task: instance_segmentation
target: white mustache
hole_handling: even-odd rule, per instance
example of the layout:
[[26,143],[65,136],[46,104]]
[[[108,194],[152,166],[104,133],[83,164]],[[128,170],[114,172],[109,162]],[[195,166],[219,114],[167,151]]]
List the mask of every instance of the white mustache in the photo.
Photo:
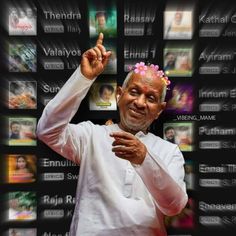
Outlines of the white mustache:
[[129,107],[129,109],[133,110],[133,111],[142,115],[145,115],[147,113],[142,110],[136,108],[132,106],[133,107]]

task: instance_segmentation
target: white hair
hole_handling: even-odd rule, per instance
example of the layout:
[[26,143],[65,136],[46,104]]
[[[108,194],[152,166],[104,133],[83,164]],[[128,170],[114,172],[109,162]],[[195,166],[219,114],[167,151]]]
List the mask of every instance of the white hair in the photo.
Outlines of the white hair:
[[[122,89],[125,89],[127,87],[128,83],[130,80],[133,73],[133,71],[130,71],[127,75],[124,81],[123,80]],[[163,101],[164,103],[166,94],[167,88],[167,86],[165,85],[163,85],[163,89],[160,99],[162,103]]]

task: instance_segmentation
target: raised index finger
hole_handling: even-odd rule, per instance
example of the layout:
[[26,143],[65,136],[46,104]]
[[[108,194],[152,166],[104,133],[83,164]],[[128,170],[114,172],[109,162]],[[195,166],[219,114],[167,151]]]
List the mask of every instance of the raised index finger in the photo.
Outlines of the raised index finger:
[[102,45],[103,44],[103,40],[104,36],[103,33],[99,33],[98,40],[97,38],[96,45],[101,44]]

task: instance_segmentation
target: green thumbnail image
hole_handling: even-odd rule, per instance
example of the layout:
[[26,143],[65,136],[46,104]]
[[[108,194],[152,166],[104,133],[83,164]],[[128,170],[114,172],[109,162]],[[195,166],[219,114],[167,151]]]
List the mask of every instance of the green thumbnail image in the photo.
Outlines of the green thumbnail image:
[[12,221],[12,220],[21,221],[35,220],[37,218],[37,214],[36,212],[37,206],[36,193],[34,192],[28,192],[19,191],[15,192],[12,192],[8,193],[8,201],[9,205],[8,212],[8,219]]
[[35,131],[36,129],[36,118],[28,117],[9,117],[8,120],[8,140],[7,144],[10,146],[36,146],[37,144]]
[[32,43],[28,43],[24,44],[14,43],[16,44],[9,44],[9,71],[12,72],[36,72],[37,68],[37,60],[36,45]]
[[170,142],[178,145],[181,151],[193,151],[195,147],[194,146],[194,126],[193,122],[168,122],[163,124],[163,135],[164,139]]
[[117,36],[117,11],[115,6],[109,5],[111,6],[106,6],[104,5],[99,7],[94,5],[90,4],[89,11],[89,29],[90,37],[97,37],[97,35],[101,32],[103,33],[105,38],[113,38]]
[[174,76],[178,77],[183,76],[189,77],[192,76],[193,66],[193,52],[192,48],[178,48],[166,47],[164,50],[164,55],[163,53],[164,59],[163,58],[164,64],[164,68],[163,68],[167,76],[171,77]]

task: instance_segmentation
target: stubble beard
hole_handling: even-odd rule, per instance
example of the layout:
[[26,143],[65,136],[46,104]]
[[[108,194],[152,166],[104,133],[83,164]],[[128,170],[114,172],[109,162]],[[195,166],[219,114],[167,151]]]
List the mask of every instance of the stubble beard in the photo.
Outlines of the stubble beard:
[[129,118],[125,118],[121,113],[120,116],[120,122],[122,126],[125,130],[125,131],[133,133],[133,132],[136,133],[140,131],[145,132],[146,132],[148,127],[149,127],[150,124],[146,124],[148,123],[146,122],[140,124],[135,122],[130,121]]

